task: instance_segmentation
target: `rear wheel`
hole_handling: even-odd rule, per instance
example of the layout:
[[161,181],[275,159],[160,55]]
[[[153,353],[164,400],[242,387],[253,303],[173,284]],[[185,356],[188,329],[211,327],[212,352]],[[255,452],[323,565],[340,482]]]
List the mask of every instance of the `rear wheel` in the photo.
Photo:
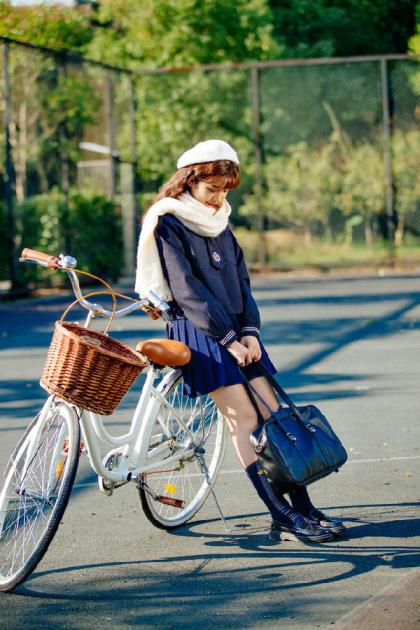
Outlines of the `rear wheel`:
[[[227,435],[226,424],[212,399],[208,395],[191,399],[183,393],[183,380],[180,372],[175,372],[172,379],[161,393],[166,401],[161,403],[156,420],[145,437],[148,445],[147,465],[174,455],[179,451],[180,460],[160,467],[158,472],[146,474],[143,478],[155,496],[159,495],[165,498],[182,500],[184,505],[180,508],[158,501],[139,485],[140,498],[145,515],[155,526],[167,529],[182,525],[194,516],[204,503],[215,481],[224,457]],[[187,457],[181,456],[187,449],[195,451]]]
[[76,473],[79,455],[80,432],[78,420],[74,411],[63,402],[50,397],[15,449],[4,474],[5,481],[0,494],[0,591],[10,591],[26,579],[35,568],[45,553],[57,529],[67,504]]

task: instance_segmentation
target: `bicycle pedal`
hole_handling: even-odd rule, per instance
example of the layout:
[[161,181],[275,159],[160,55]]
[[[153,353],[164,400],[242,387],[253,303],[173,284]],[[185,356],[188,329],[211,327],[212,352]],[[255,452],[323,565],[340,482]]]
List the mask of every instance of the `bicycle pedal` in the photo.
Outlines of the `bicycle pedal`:
[[114,482],[110,480],[102,478],[103,477],[98,477],[98,482],[99,488],[103,494],[108,497],[112,496],[115,486]]
[[154,499],[166,505],[170,505],[177,508],[182,509],[185,507],[185,502],[184,500],[176,499],[171,497],[167,497],[162,495],[157,495]]

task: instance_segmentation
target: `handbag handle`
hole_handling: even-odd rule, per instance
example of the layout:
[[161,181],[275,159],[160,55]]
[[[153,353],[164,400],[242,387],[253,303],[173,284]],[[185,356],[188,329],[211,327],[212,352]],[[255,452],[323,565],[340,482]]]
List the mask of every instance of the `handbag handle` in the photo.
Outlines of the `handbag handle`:
[[[281,387],[277,381],[260,360],[254,363],[261,373],[266,378],[273,388],[278,394],[281,400],[285,402],[297,419],[307,428],[309,428],[304,421],[302,416],[299,410],[282,387]],[[256,410],[258,409],[257,413],[259,426],[262,426],[261,421],[264,422],[255,400],[254,395],[256,395],[269,411],[271,415],[274,413],[268,404],[262,398],[248,380],[243,370],[239,368],[244,378],[245,378],[247,391]]]

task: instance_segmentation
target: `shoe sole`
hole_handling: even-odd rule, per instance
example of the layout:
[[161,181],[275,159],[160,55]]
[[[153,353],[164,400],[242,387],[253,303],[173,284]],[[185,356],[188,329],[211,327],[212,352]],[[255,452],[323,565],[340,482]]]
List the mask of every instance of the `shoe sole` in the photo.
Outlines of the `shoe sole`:
[[271,540],[282,541],[307,542],[327,542],[332,540],[333,536],[332,532],[315,535],[301,536],[288,531],[280,530],[281,531],[270,532],[269,536]]
[[334,527],[328,527],[329,530],[336,536],[340,536],[346,534],[347,530],[345,526],[338,526]]
[[340,523],[341,524],[331,525],[327,524],[323,525],[319,522],[315,521],[316,524],[320,527],[322,527],[329,531],[333,533],[334,535],[339,536],[346,533],[347,530],[344,524]]

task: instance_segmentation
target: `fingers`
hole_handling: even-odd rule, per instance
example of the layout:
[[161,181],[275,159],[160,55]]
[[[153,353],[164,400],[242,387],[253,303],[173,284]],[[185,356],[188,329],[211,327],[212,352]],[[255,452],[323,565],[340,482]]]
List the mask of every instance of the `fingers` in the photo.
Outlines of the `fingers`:
[[262,354],[261,349],[259,341],[256,337],[252,336],[243,336],[240,341],[241,344],[248,349],[249,353],[250,360],[245,364],[247,365],[255,361],[260,361]]
[[252,350],[251,350],[249,354],[251,358],[251,360],[250,362],[258,361],[261,359],[262,355],[261,349],[259,347]]
[[235,357],[240,367],[244,367],[252,363],[252,359],[249,351],[245,353],[241,353],[241,355]]

